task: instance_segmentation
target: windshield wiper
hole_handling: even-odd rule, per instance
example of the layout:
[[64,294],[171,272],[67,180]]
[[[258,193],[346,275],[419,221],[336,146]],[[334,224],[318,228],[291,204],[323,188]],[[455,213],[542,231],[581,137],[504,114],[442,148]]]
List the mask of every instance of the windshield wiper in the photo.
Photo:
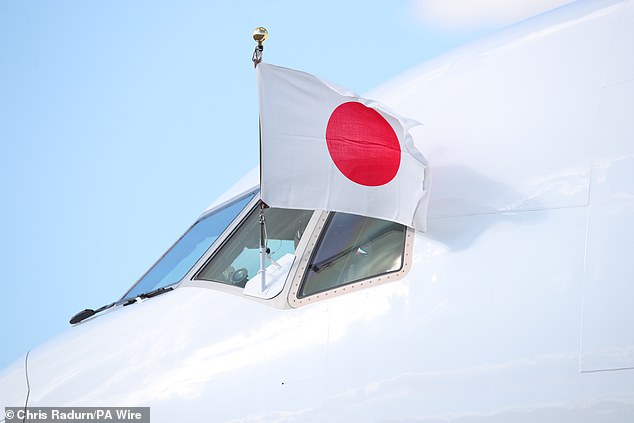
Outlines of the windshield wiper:
[[308,266],[308,271],[313,271],[317,273],[326,268],[332,265],[352,252],[356,250],[362,254],[368,254],[363,250],[363,246],[370,243],[394,230],[392,227],[384,227],[374,233],[368,235],[365,239],[338,253],[336,253],[317,262],[313,263]]
[[100,312],[115,306],[119,302],[114,302],[103,306],[95,310],[91,309],[86,309],[78,313],[71,318],[69,322],[71,324],[75,324],[80,322]]
[[127,306],[136,303],[138,299],[144,299],[151,298],[157,296],[174,289],[173,287],[162,287],[146,292],[147,293],[142,293],[132,298],[126,300],[122,300],[123,306]]
[[103,306],[95,310],[91,309],[86,309],[78,313],[71,318],[69,322],[71,324],[75,324],[80,322],[96,314],[118,305],[123,304],[123,306],[130,305],[136,303],[138,299],[144,299],[151,298],[157,296],[174,289],[173,287],[163,287],[144,293],[140,294],[132,298],[126,299],[122,299],[112,303]]

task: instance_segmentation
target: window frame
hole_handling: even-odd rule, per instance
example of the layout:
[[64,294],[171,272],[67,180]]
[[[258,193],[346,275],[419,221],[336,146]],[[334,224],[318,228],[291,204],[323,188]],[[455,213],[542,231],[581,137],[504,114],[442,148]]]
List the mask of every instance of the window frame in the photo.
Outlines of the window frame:
[[[259,204],[260,198],[257,194],[245,207],[185,276],[178,286],[187,287],[201,287],[235,295],[279,309],[297,308],[308,305],[313,303],[404,278],[411,270],[413,259],[413,246],[415,235],[414,229],[405,226],[405,233],[403,251],[403,262],[400,270],[380,274],[346,284],[300,298],[299,291],[305,276],[309,264],[324,234],[324,230],[335,212],[315,210],[295,251],[296,257],[286,279],[285,286],[279,294],[268,300],[246,295],[243,288],[217,281],[195,279],[196,276],[243,223],[249,215]],[[214,208],[209,213],[226,204],[255,191],[249,190]]]
[[330,289],[302,297],[299,296],[301,287],[307,272],[307,267],[312,260],[317,248],[321,242],[325,233],[324,229],[330,222],[335,212],[328,212],[320,215],[314,229],[310,235],[306,247],[302,253],[295,273],[289,274],[292,278],[287,300],[290,307],[296,308],[310,304],[319,301],[335,297],[362,289],[401,279],[410,272],[412,264],[412,257],[414,237],[415,231],[409,227],[405,227],[405,233],[403,251],[403,261],[400,270],[387,272],[341,285]]
[[[259,199],[259,195],[253,195],[259,193],[259,187],[254,187],[250,189],[232,197],[214,207],[207,210],[194,221],[181,235],[133,284],[129,287],[121,297],[119,301],[123,300],[137,285],[181,240],[192,228],[202,220],[211,214],[235,202],[237,202],[251,195],[255,196],[244,207],[237,216],[208,248],[202,256],[193,264],[189,270],[181,279],[174,283],[162,287],[165,288],[171,287],[175,289],[190,280],[190,274],[200,267],[200,263],[204,261],[205,257],[213,252],[217,247],[220,240],[226,238],[227,234],[231,232],[233,226],[236,220],[239,220],[246,210],[250,210],[251,204]],[[134,297],[130,297],[132,300]]]
[[244,221],[251,212],[258,204],[260,200],[259,191],[259,186],[232,198],[208,211],[203,217],[232,202],[251,194],[256,194],[245,206],[236,217],[210,247],[200,258],[197,262],[182,279],[182,286],[188,286],[209,287],[209,284],[225,286],[229,289],[227,292],[242,292],[243,288],[212,281],[196,280],[195,277],[206,264],[226,241]]
[[248,295],[244,293],[244,288],[234,285],[227,284],[220,281],[196,279],[196,277],[221,248],[225,243],[244,223],[249,215],[259,206],[260,196],[256,195],[252,201],[243,210],[229,226],[225,232],[217,239],[215,244],[203,256],[184,278],[183,287],[200,287],[219,291],[232,294],[277,308],[282,309],[288,309],[289,307],[287,300],[288,292],[290,285],[289,281],[293,281],[297,274],[298,264],[305,255],[306,247],[309,239],[312,239],[318,224],[318,218],[328,213],[317,210],[313,210],[312,215],[304,231],[304,236],[300,240],[295,251],[295,259],[289,271],[284,287],[280,293],[274,297],[269,299],[264,299]]
[[[228,242],[230,242],[233,236],[236,236],[239,231],[243,229],[243,225],[247,224],[247,219],[254,217],[257,219],[259,210],[259,202],[257,202],[242,219],[229,236],[225,237],[223,242],[219,245],[206,261],[199,266],[197,271],[193,274],[192,281],[201,281],[206,282],[219,283],[231,286],[236,286],[244,291],[244,287],[243,287],[218,280],[199,277],[203,271],[215,259],[216,259]],[[304,211],[310,216],[306,224],[306,229],[312,219],[314,214],[314,210],[302,210],[282,208],[268,208],[265,210],[281,210],[293,212]],[[303,253],[296,247],[293,254],[295,259]],[[259,248],[257,248],[258,254],[259,256]],[[305,228],[302,232],[306,232]],[[279,256],[276,260],[280,260]],[[260,228],[257,225],[256,228]],[[301,244],[301,241],[298,246]]]

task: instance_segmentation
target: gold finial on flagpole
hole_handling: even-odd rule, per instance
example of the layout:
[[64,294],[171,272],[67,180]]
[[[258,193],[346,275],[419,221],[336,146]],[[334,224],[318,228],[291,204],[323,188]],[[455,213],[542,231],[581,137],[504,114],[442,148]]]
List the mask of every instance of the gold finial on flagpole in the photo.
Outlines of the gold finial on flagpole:
[[262,46],[263,42],[267,39],[268,35],[268,31],[263,27],[257,27],[253,32],[253,39],[257,42],[258,46]]
[[257,27],[253,32],[253,38],[255,42],[256,40],[257,45],[252,56],[252,60],[255,68],[260,63],[262,59],[263,49],[263,42],[267,39],[268,35],[268,31],[263,27]]

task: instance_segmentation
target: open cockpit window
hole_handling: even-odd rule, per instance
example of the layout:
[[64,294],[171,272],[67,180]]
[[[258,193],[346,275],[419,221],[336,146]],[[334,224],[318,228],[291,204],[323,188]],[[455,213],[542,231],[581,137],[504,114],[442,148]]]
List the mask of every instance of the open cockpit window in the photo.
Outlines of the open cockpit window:
[[152,290],[173,285],[179,282],[218,238],[253,198],[256,193],[252,192],[208,214],[196,222],[124,296],[123,299],[132,298]]
[[[247,282],[255,276],[260,268],[260,232],[259,209],[256,207],[230,236],[196,275],[195,280],[213,281],[244,288]],[[268,255],[266,264],[283,266],[288,263],[292,263],[297,245],[314,211],[267,208],[264,211],[265,217],[266,239]]]
[[412,231],[400,224],[384,220],[338,212],[331,214],[324,222],[323,227],[312,251],[308,252],[310,259],[300,269],[302,276],[295,279],[291,294],[291,305],[297,306],[313,301],[397,278],[406,273],[409,263],[406,258],[411,250],[411,241]]

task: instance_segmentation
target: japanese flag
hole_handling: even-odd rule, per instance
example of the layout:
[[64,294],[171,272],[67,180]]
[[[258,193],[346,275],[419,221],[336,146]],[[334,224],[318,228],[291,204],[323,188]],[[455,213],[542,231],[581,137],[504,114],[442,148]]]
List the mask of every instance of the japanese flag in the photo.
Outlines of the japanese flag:
[[398,116],[374,101],[360,98],[356,94],[304,72],[261,63],[257,67],[260,108],[261,152],[261,199],[271,207],[332,210],[389,220],[425,231],[426,219],[430,183],[427,161],[415,147],[409,131],[419,123]]

